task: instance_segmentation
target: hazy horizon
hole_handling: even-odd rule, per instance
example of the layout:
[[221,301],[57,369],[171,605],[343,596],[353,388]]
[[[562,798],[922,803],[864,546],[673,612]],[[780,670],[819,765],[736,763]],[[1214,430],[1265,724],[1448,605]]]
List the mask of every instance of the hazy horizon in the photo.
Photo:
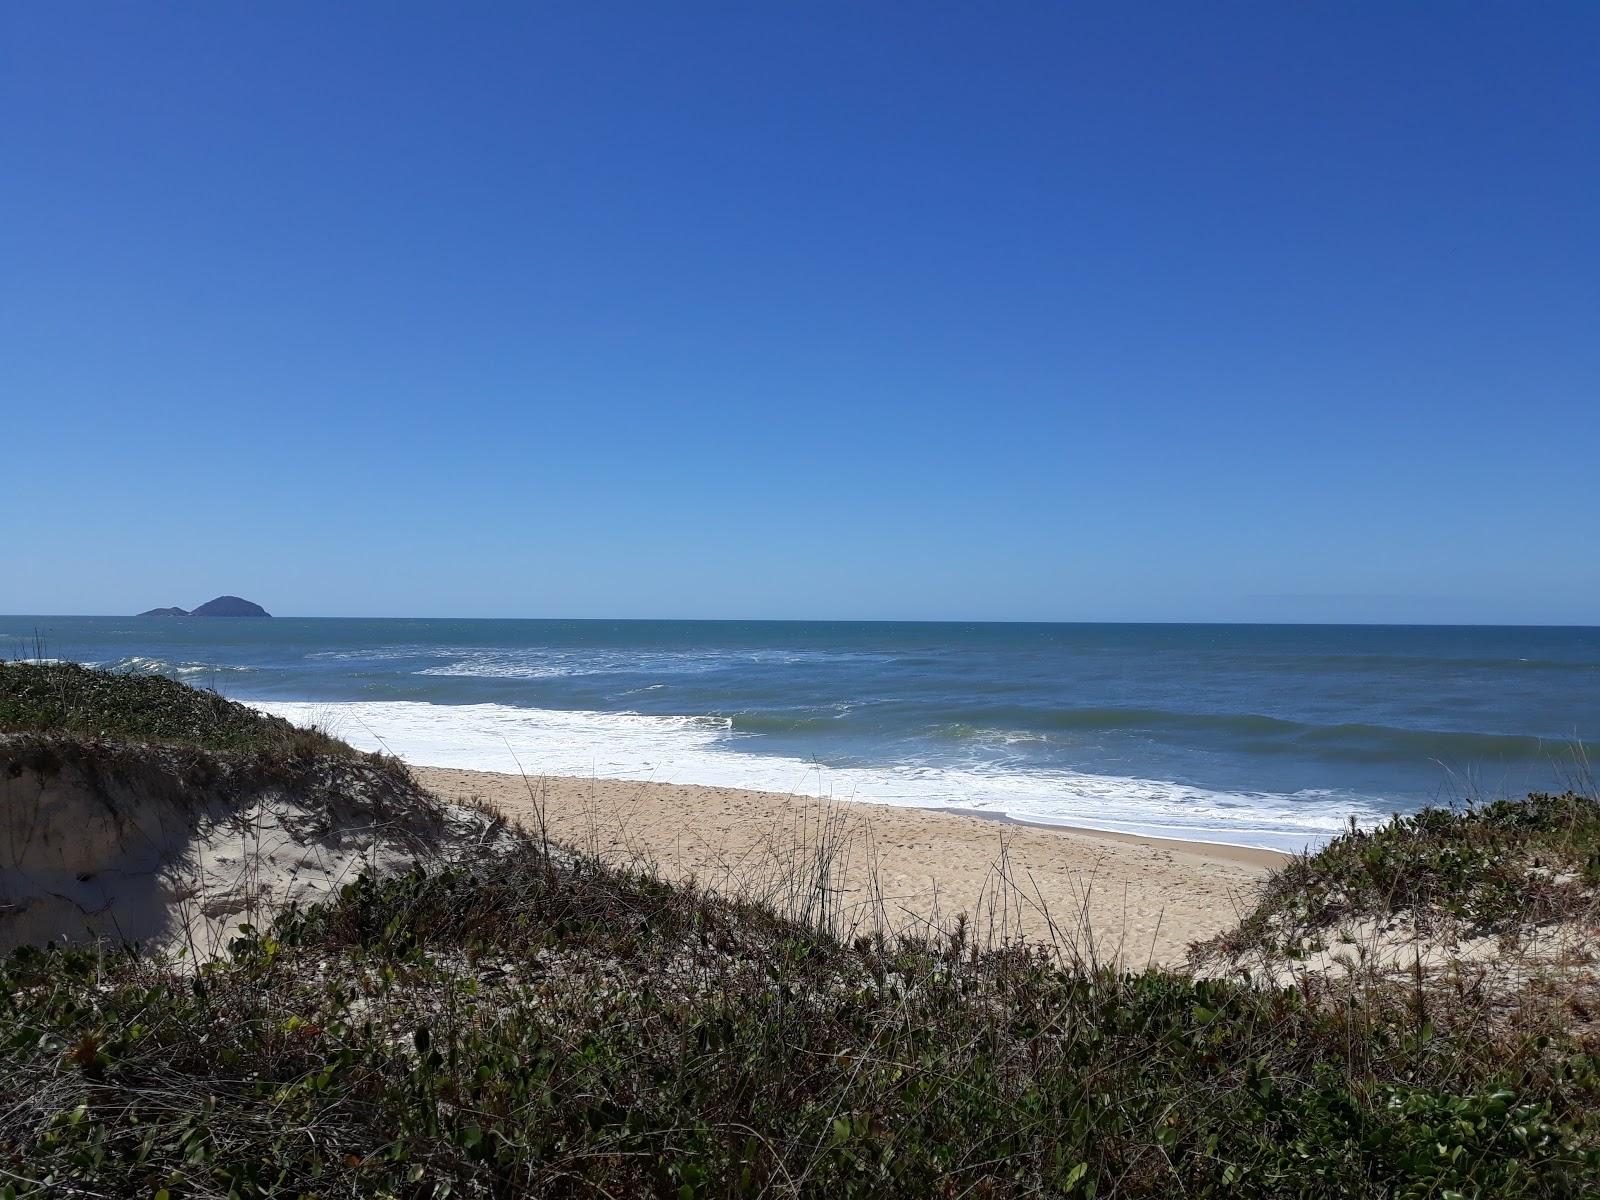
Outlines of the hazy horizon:
[[[272,611],[269,619],[345,621],[519,621],[553,623],[652,623],[850,625],[1148,625],[1421,628],[1587,629],[1600,628],[1600,622],[1533,622],[1369,621],[1200,620],[1184,618],[1131,620],[1088,618],[1052,618],[1009,619],[952,617],[730,617],[657,616],[485,614],[453,614],[293,613]],[[33,612],[0,613],[0,619],[116,619],[144,617],[144,611],[128,613],[55,613]],[[197,617],[199,622],[260,619]],[[190,619],[150,616],[149,620],[185,620]]]

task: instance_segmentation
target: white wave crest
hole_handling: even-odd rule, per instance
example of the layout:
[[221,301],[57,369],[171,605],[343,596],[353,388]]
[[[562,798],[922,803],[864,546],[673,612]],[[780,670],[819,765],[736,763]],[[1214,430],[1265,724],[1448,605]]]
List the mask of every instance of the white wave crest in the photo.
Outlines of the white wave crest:
[[1214,791],[1175,782],[1054,770],[1018,770],[998,764],[956,767],[910,762],[877,766],[832,768],[790,757],[753,753],[726,718],[520,708],[501,704],[440,705],[409,701],[324,703],[259,701],[256,706],[301,724],[315,724],[365,750],[383,749],[415,764],[534,774],[644,780],[815,795],[912,807],[969,809],[1038,822],[1295,851],[1340,833],[1353,813],[1363,825],[1380,821],[1385,814],[1364,798],[1323,791],[1288,793]]
[[611,674],[678,675],[700,675],[747,666],[787,666],[887,660],[890,656],[875,652],[798,649],[739,649],[705,648],[666,650],[586,648],[570,650],[538,647],[509,650],[494,648],[445,650],[437,648],[430,652],[453,660],[417,670],[418,675],[508,679],[538,679]]
[[246,673],[255,669],[247,665],[194,662],[177,663],[158,657],[133,655],[103,664],[86,663],[85,666],[103,666],[109,670],[133,673],[177,675],[185,677],[226,673]]

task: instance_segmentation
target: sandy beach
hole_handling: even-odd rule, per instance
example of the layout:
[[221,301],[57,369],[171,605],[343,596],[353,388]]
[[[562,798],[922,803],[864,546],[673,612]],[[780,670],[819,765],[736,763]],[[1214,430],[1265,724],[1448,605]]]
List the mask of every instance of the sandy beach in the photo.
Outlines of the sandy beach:
[[1272,851],[999,821],[952,811],[925,810],[720,787],[554,776],[530,777],[460,769],[415,767],[418,781],[447,801],[483,801],[531,830],[542,824],[552,841],[599,854],[608,861],[649,865],[671,880],[692,878],[713,889],[761,897],[791,911],[820,902],[811,882],[826,867],[827,902],[846,928],[908,927],[931,921],[947,926],[963,913],[980,939],[1054,937],[1104,962],[1116,957],[1130,967],[1181,962],[1188,944],[1230,927],[1248,905],[1256,883],[1286,856]]

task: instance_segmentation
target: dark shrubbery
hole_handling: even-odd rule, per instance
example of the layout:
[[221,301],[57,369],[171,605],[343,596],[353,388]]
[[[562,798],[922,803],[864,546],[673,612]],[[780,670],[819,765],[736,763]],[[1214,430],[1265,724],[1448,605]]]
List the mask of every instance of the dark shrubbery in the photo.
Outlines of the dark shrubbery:
[[238,939],[231,958],[189,975],[134,957],[89,951],[21,952],[4,967],[2,1164],[18,1194],[216,1196],[1023,1196],[1575,1196],[1592,1193],[1600,1178],[1600,1062],[1573,1045],[1530,1031],[1481,1041],[1441,1036],[1417,1021],[1403,994],[1328,1005],[1311,991],[1262,990],[1170,974],[1058,968],[1037,951],[978,952],[960,939],[845,944],[743,906],[586,862],[553,862],[530,850],[478,869],[353,883],[335,900]]

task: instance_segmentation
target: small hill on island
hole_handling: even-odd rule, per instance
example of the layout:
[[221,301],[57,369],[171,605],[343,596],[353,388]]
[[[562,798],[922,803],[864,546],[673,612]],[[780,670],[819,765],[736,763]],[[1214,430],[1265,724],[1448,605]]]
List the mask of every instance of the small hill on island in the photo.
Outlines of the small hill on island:
[[272,615],[259,605],[239,597],[230,595],[221,595],[203,604],[191,611],[176,607],[166,607],[151,609],[138,615],[146,617],[253,617],[266,618]]
[[189,614],[193,616],[240,617],[270,617],[269,613],[258,604],[233,595],[222,595],[199,606]]

